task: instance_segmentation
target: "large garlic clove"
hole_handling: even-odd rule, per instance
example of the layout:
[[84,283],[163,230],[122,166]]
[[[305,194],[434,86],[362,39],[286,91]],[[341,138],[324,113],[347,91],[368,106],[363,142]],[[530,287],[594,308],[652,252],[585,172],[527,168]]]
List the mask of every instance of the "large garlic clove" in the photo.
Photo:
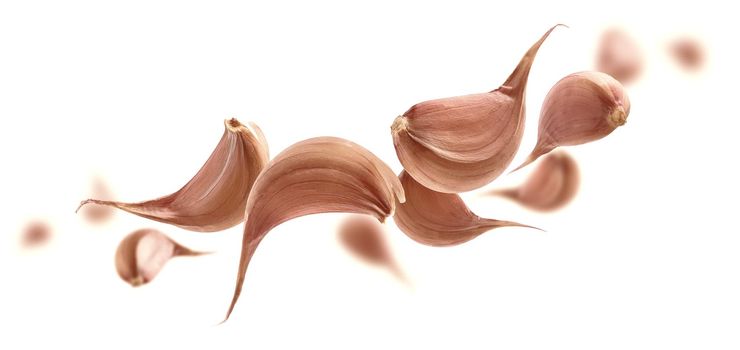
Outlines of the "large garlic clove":
[[479,217],[470,210],[459,195],[439,192],[434,191],[422,185],[404,171],[399,176],[406,198],[406,203],[398,204],[394,217],[395,224],[409,237],[422,244],[433,246],[451,246],[466,242],[488,231],[496,228],[513,226],[524,227],[532,227],[509,221],[503,221]]
[[438,192],[453,193],[469,191],[488,184],[501,174],[513,159],[521,141],[524,127],[525,113],[525,91],[527,80],[535,55],[546,38],[556,26],[546,32],[525,54],[514,71],[502,86],[491,92],[426,101],[415,105],[394,120],[391,130],[397,155],[407,172],[423,185]]
[[623,84],[627,84],[635,80],[641,72],[643,67],[642,53],[636,42],[628,34],[621,30],[616,28],[612,28],[604,32],[601,37],[597,55],[596,70],[610,75],[619,81]]
[[541,156],[553,150],[559,146],[567,146],[578,145],[598,140],[610,134],[618,127],[625,124],[630,111],[630,101],[621,83],[607,74],[601,72],[588,71],[571,74],[556,83],[546,96],[542,106],[539,123],[538,139],[536,145],[525,162],[514,170],[515,171],[531,163]]
[[579,184],[579,173],[576,161],[569,155],[563,151],[559,151],[550,154],[543,158],[537,167],[524,183],[516,188],[489,191],[490,195],[503,196],[531,209],[543,211],[550,211],[558,209],[564,206],[574,198],[578,190]]
[[183,187],[175,193],[157,199],[135,203],[128,203],[90,199],[83,201],[80,207],[90,203],[115,207],[136,215],[157,221],[174,225],[191,231],[212,232],[223,230],[236,225],[243,221],[247,200],[253,184],[259,174],[269,160],[268,148],[264,135],[257,125],[251,122],[244,125],[235,119],[225,120],[225,131],[218,145],[209,158],[194,177]]
[[401,281],[407,282],[405,275],[398,264],[391,251],[388,243],[386,239],[383,225],[377,221],[365,215],[354,215],[344,220],[340,227],[338,233],[339,242],[350,252],[362,260],[370,264],[381,266],[387,269]]
[[271,161],[256,180],[247,204],[241,256],[234,295],[226,317],[227,320],[240,296],[248,265],[258,245],[271,229],[288,220],[311,214],[339,212],[365,214],[375,217],[381,222],[394,212],[396,200],[402,203],[405,199],[403,189],[397,178],[388,166],[366,149],[350,141],[333,137],[318,137],[299,142],[288,148]]
[[145,284],[153,280],[163,267],[171,258],[179,256],[195,256],[205,254],[190,250],[175,242],[159,231],[152,229],[140,229],[126,236],[120,243],[116,252],[115,259],[116,269],[120,277],[125,281],[135,287]]

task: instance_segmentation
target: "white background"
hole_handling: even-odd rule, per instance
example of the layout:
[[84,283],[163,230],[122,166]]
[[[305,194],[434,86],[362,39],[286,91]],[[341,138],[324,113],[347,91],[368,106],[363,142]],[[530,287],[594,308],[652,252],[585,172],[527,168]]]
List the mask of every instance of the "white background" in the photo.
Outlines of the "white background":
[[[272,1],[267,4],[134,1],[104,4],[100,1],[3,1],[0,5],[0,129],[2,217],[0,247],[0,349],[96,348],[265,349],[289,348],[536,349],[740,349],[740,240],[737,224],[737,61],[734,11],[704,2],[660,7],[641,1],[595,3],[499,1],[433,3]],[[533,213],[506,201],[464,194],[469,205],[478,215],[518,221],[544,228],[547,232],[515,228],[495,230],[461,246],[441,249],[418,245],[396,229],[391,220],[386,226],[395,255],[413,282],[413,289],[396,282],[386,270],[365,267],[340,248],[334,234],[341,215],[319,215],[293,220],[270,232],[251,263],[244,292],[229,322],[218,326],[232,297],[242,226],[219,233],[197,234],[118,212],[108,225],[89,225],[73,212],[80,199],[87,198],[92,177],[103,176],[118,200],[139,201],[175,191],[198,170],[222,135],[224,118],[256,121],[266,134],[273,156],[294,142],[319,135],[342,136],[363,145],[400,172],[389,131],[391,121],[414,103],[429,99],[491,90],[501,85],[528,47],[556,22],[570,25],[551,34],[534,62],[527,93],[528,122],[523,146],[514,163],[521,162],[534,144],[540,103],[550,87],[565,74],[592,68],[596,41],[603,28],[620,25],[640,41],[647,62],[642,80],[628,88],[633,108],[627,124],[602,141],[569,149],[580,163],[583,180],[580,194],[570,207],[552,214]],[[173,259],[152,283],[134,290],[116,277],[112,254],[123,235],[142,227],[157,227],[193,249],[217,251],[208,257]],[[700,74],[684,73],[666,54],[667,41],[686,33],[704,41],[708,63]],[[38,217],[53,224],[54,238],[46,247],[22,250],[18,238],[25,223]],[[518,184],[532,168],[497,180],[485,189]]]

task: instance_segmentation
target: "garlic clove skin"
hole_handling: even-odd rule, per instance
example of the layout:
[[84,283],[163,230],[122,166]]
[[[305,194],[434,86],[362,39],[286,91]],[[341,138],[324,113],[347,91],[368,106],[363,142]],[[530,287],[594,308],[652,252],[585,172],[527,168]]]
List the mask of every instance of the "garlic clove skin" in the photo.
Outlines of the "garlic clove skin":
[[182,246],[171,239],[161,232],[153,229],[140,229],[130,234],[123,239],[119,245],[116,252],[115,259],[116,270],[121,278],[134,287],[137,287],[148,283],[154,279],[169,260],[174,257],[181,256],[195,256],[204,254],[205,253],[196,252]]
[[333,137],[317,137],[294,144],[282,152],[269,163],[256,180],[247,203],[241,255],[233,299],[224,321],[228,319],[240,295],[249,263],[259,243],[273,228],[289,220],[307,215],[323,213],[350,213],[370,215],[383,222],[387,216],[392,215],[396,207],[396,201],[405,202],[404,191],[398,179],[389,167],[368,150],[350,141]]
[[173,225],[187,230],[201,232],[216,232],[235,226],[243,221],[247,199],[255,180],[269,160],[268,148],[264,135],[258,126],[253,123],[242,124],[236,119],[224,120],[225,131],[218,145],[209,158],[194,177],[183,187],[175,193],[157,199],[135,203],[128,203],[90,199],[83,201],[78,209],[89,203],[114,207],[145,218]]
[[560,146],[570,146],[583,144],[601,139],[612,133],[617,128],[625,124],[630,111],[630,100],[621,83],[606,73],[592,71],[586,71],[568,75],[556,83],[547,95],[542,105],[539,123],[538,139],[535,147],[523,164],[512,171],[518,170]]
[[394,218],[396,225],[408,236],[419,243],[431,246],[453,246],[469,241],[490,230],[502,227],[522,227],[535,228],[514,222],[482,218],[472,212],[465,204],[461,197],[456,194],[443,193],[434,191],[422,185],[404,171],[399,176],[400,181],[403,185],[406,197],[406,202],[397,204],[397,209]]
[[339,242],[350,252],[360,259],[370,264],[385,267],[395,276],[403,282],[408,283],[408,280],[393,256],[385,236],[384,228],[382,224],[366,215],[353,215],[343,221],[339,228],[338,233]]
[[627,84],[633,82],[641,73],[643,69],[643,62],[642,53],[636,42],[626,33],[619,29],[613,28],[604,32],[600,40],[597,57],[596,70],[610,75],[619,81],[623,84]]
[[501,174],[513,159],[522,139],[525,115],[525,92],[528,76],[534,59],[543,42],[557,26],[546,32],[524,55],[516,68],[502,86],[490,92],[427,101],[416,104],[403,114],[395,119],[391,127],[391,131],[397,155],[405,170],[423,185],[438,192],[455,193],[470,191],[488,184]]
[[562,150],[547,155],[541,160],[536,168],[523,184],[516,188],[490,191],[488,195],[500,196],[510,199],[530,209],[541,211],[553,211],[561,208],[573,200],[578,191],[580,179],[579,171],[575,159]]

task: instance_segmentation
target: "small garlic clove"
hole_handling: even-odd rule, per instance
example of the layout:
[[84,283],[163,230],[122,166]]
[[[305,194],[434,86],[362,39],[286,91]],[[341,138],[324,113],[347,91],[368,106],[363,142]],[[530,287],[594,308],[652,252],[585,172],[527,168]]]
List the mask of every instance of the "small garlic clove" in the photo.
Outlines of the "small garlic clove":
[[125,281],[135,287],[148,283],[153,280],[164,266],[171,258],[179,256],[195,256],[204,254],[205,253],[196,252],[182,246],[172,240],[164,234],[159,231],[152,229],[140,229],[126,236],[119,244],[115,257],[116,269],[120,277]]
[[350,141],[333,137],[318,137],[299,142],[289,147],[270,162],[257,179],[248,200],[246,211],[246,222],[243,236],[241,256],[234,295],[225,320],[229,317],[240,295],[249,263],[258,245],[271,229],[289,220],[310,214],[343,212],[370,215],[382,222],[395,211],[396,200],[401,202],[405,200],[402,186],[389,167],[368,150]]
[[681,65],[681,67],[688,71],[698,71],[703,66],[705,54],[701,44],[696,40],[688,37],[684,37],[676,40],[669,45],[670,52],[675,60]]
[[353,215],[345,220],[340,226],[338,233],[338,237],[341,244],[350,252],[359,258],[370,264],[385,267],[400,280],[404,282],[408,281],[392,254],[388,243],[385,236],[384,227],[377,221],[365,215]]
[[269,160],[268,148],[264,135],[255,123],[242,124],[236,119],[225,120],[225,131],[218,145],[209,158],[194,177],[183,187],[175,193],[157,199],[135,203],[128,203],[91,199],[83,201],[78,209],[89,203],[114,207],[145,218],[177,226],[191,231],[212,232],[223,230],[236,225],[243,221],[247,199],[256,178]]
[[620,29],[612,28],[604,32],[601,37],[597,57],[596,70],[610,75],[619,81],[623,84],[627,84],[634,81],[642,71],[643,67],[643,62],[642,53],[636,42],[626,33]]
[[22,232],[21,243],[25,249],[32,248],[41,246],[47,243],[51,239],[52,235],[52,231],[50,226],[46,223],[42,221],[33,221],[28,223]]
[[550,211],[558,209],[569,203],[576,195],[579,185],[579,173],[576,161],[564,151],[560,151],[549,154],[541,160],[538,166],[523,184],[516,188],[490,191],[490,195],[502,196],[511,199],[528,208],[541,211]]
[[423,185],[438,192],[455,193],[473,190],[488,184],[501,174],[513,159],[522,139],[525,116],[525,90],[531,66],[540,46],[556,26],[546,32],[524,55],[516,68],[502,86],[491,92],[439,99],[418,103],[393,121],[391,130],[397,155],[405,170]]
[[395,224],[408,236],[419,243],[432,246],[450,246],[459,244],[469,241],[490,230],[501,227],[533,227],[513,222],[482,218],[474,214],[465,204],[460,195],[437,192],[427,188],[418,182],[404,171],[399,175],[406,197],[406,203],[398,204],[394,217]]
[[541,109],[537,142],[535,147],[523,164],[512,171],[518,170],[560,146],[567,146],[578,145],[598,140],[610,134],[618,127],[625,124],[630,111],[630,102],[627,94],[622,85],[616,79],[602,72],[587,71],[568,75],[556,83],[546,96]]

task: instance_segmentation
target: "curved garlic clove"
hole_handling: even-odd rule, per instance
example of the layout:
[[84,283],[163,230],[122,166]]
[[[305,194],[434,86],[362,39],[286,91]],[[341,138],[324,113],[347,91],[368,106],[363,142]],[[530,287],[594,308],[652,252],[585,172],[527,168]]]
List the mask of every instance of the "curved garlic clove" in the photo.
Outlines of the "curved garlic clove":
[[228,319],[240,295],[249,262],[260,242],[271,229],[288,220],[311,214],[339,212],[365,214],[375,217],[381,222],[395,211],[396,200],[404,202],[404,193],[400,183],[389,167],[368,150],[350,141],[333,137],[318,137],[296,143],[281,153],[269,163],[257,179],[248,200],[246,211],[246,222],[243,236],[241,256],[234,295],[226,317]]
[[559,146],[567,146],[578,145],[598,140],[610,134],[618,127],[625,124],[630,111],[630,101],[622,85],[616,79],[602,72],[587,71],[572,74],[567,76],[556,83],[546,96],[542,106],[539,123],[538,139],[536,145],[525,162],[512,171],[515,171],[531,163],[541,156],[550,152]]
[[115,207],[136,215],[153,220],[174,225],[191,231],[212,232],[223,230],[236,225],[243,221],[247,199],[254,181],[269,160],[268,149],[264,136],[258,126],[251,122],[244,125],[235,119],[225,120],[225,131],[218,145],[209,158],[194,177],[183,187],[175,193],[157,199],[135,203],[128,203],[90,199],[83,201],[80,207],[90,203]]
[[501,196],[511,199],[528,208],[543,211],[550,211],[558,209],[569,203],[576,195],[579,185],[579,173],[576,161],[564,151],[560,151],[547,155],[523,184],[516,188],[490,191],[489,194]]
[[52,236],[52,229],[46,222],[42,221],[35,220],[28,223],[22,232],[21,243],[24,248],[32,248],[41,246],[49,242]]
[[384,227],[377,221],[365,215],[353,215],[342,223],[338,231],[338,237],[340,242],[347,250],[366,262],[371,264],[385,267],[401,281],[407,282],[405,275],[393,256],[385,236]]
[[415,105],[394,120],[391,130],[397,155],[405,170],[423,185],[438,192],[453,193],[469,191],[488,184],[501,174],[513,159],[521,141],[524,127],[525,113],[525,88],[532,63],[541,45],[556,26],[546,32],[524,55],[516,68],[502,86],[491,92],[426,101]]
[[121,278],[128,283],[135,287],[145,284],[153,280],[163,267],[171,258],[179,256],[195,256],[204,254],[205,253],[196,252],[182,246],[172,240],[164,234],[159,231],[152,229],[140,229],[126,236],[120,243],[117,249],[115,257],[116,270]]
[[619,81],[623,84],[629,83],[635,80],[642,70],[643,64],[642,53],[636,42],[626,33],[618,29],[614,28],[604,32],[601,38],[597,56],[596,70],[610,75]]
[[395,223],[407,236],[420,243],[432,246],[451,246],[466,242],[488,231],[496,228],[513,226],[535,228],[514,222],[482,218],[474,214],[465,204],[460,195],[437,192],[427,188],[418,182],[404,170],[399,177],[404,189],[406,197],[406,203],[398,204],[394,218]]
[[[110,219],[113,215],[115,210],[113,207],[102,205],[96,206],[86,206],[82,209],[82,213],[88,222],[95,224],[100,224]],[[92,189],[92,196],[99,199],[108,200],[112,198],[110,191],[102,179],[97,177],[93,180]]]

